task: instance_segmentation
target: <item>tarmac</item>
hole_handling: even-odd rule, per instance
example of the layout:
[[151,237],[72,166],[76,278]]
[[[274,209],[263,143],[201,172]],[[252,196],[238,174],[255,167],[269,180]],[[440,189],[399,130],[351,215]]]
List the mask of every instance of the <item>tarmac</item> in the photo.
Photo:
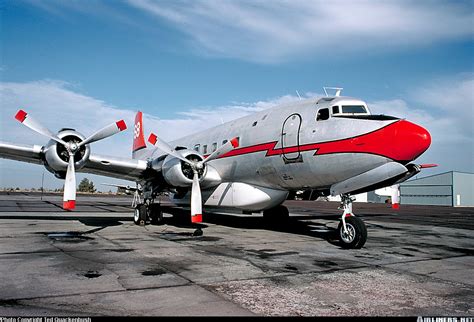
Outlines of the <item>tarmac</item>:
[[131,196],[79,195],[75,212],[66,212],[61,209],[62,195],[21,193],[0,193],[0,316],[411,316],[474,316],[474,291],[473,230],[474,208],[463,208],[401,205],[400,210],[393,210],[386,204],[354,203],[354,212],[366,222],[369,240],[361,250],[347,250],[339,247],[335,232],[341,212],[335,202],[313,201],[286,201],[291,216],[288,224],[268,226],[260,214],[246,215],[207,213],[203,214],[203,236],[192,236],[196,225],[189,224],[189,212],[167,205],[164,225],[137,226],[132,222]]

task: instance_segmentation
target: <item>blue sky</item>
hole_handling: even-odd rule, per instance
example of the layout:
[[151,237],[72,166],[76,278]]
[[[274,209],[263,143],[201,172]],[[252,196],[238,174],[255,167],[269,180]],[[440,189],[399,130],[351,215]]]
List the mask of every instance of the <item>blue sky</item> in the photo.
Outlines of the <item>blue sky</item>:
[[[222,115],[228,120],[282,101],[296,99],[295,90],[307,97],[321,93],[323,86],[344,86],[343,94],[363,98],[378,112],[404,117],[422,124],[433,134],[433,148],[420,160],[443,165],[438,170],[474,171],[473,158],[474,87],[473,66],[474,1],[216,1],[162,1],[140,0],[116,1],[6,1],[1,3],[1,63],[2,99],[0,140],[14,142],[44,144],[42,140],[13,123],[12,117],[19,104],[55,130],[71,124],[87,133],[102,125],[95,126],[93,117],[98,110],[105,109],[111,114],[102,117],[106,119],[119,115],[130,119],[138,108],[146,113],[151,127],[165,138],[172,139],[191,128],[204,128],[219,122]],[[29,185],[27,178],[10,178],[8,169],[14,168],[12,161],[0,161],[2,185]],[[99,145],[114,155],[129,155],[129,150],[122,147],[126,136]],[[36,175],[41,171],[26,164],[23,171]],[[51,185],[61,185],[60,181],[51,178]],[[455,149],[462,143],[463,149]]]

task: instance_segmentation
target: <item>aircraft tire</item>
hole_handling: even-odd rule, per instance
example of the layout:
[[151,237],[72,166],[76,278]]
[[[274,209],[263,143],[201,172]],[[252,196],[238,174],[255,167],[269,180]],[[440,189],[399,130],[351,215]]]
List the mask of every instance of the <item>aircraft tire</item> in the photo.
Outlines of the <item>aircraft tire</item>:
[[160,205],[158,204],[151,204],[149,207],[150,218],[151,224],[156,225],[164,224],[163,223],[163,213]]
[[141,224],[145,225],[146,224],[147,214],[147,206],[144,204],[138,204],[134,210],[134,223],[137,225],[141,225]]
[[350,233],[349,235],[345,234],[344,231],[342,221],[339,224],[338,228],[338,232],[340,244],[342,248],[351,249],[359,249],[363,247],[367,239],[367,230],[365,225],[363,221],[359,218],[354,216],[350,216],[345,218],[347,228]]

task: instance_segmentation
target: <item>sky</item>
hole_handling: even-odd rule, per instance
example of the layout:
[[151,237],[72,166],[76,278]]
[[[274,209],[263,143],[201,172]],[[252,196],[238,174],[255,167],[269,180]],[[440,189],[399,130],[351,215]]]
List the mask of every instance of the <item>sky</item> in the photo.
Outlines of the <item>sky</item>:
[[[54,131],[69,126],[86,135],[122,117],[131,128],[136,110],[145,112],[145,133],[152,131],[168,141],[281,103],[299,100],[296,91],[305,98],[321,95],[323,86],[344,87],[342,94],[365,100],[373,112],[406,118],[427,128],[432,136],[432,146],[416,162],[440,164],[438,168],[423,171],[427,175],[450,171],[474,172],[474,1],[353,1],[207,0],[179,1],[126,0],[120,1],[5,0],[0,3],[0,141],[44,145],[48,141],[15,121],[13,117],[21,107]],[[44,169],[38,166],[0,159],[0,187],[39,188]],[[129,130],[92,145],[92,153],[130,157],[133,132]],[[103,191],[110,188],[98,185],[103,182],[124,183],[115,179],[79,174],[78,181],[87,176]],[[63,183],[45,171],[45,188],[60,188]]]

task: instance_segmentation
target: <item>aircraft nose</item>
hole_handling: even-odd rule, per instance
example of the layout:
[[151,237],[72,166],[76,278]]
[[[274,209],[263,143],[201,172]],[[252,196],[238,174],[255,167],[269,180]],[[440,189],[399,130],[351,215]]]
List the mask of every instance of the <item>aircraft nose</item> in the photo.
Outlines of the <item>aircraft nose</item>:
[[414,123],[405,120],[401,120],[398,124],[396,137],[399,144],[399,146],[402,151],[400,151],[403,156],[403,160],[410,161],[414,160],[418,157],[428,149],[431,143],[431,136],[429,132],[424,128]]

